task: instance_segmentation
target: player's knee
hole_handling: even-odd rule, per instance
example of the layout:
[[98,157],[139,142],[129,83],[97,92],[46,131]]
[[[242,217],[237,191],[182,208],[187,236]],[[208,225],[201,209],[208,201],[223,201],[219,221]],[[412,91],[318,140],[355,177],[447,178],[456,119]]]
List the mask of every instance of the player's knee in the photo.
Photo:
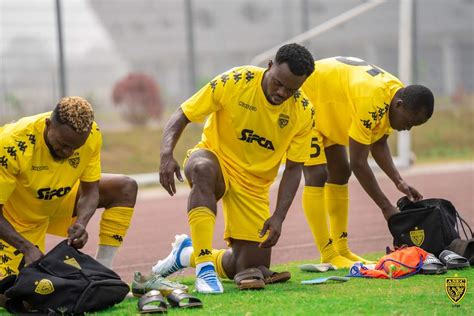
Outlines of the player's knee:
[[202,160],[196,161],[193,165],[190,171],[190,175],[193,183],[197,183],[198,181],[215,179],[217,174],[215,166],[214,166],[210,161],[203,159]]
[[121,206],[126,206],[131,207],[135,206],[138,190],[138,186],[137,182],[133,178],[126,176],[121,176],[119,180],[118,178],[119,183],[118,187],[120,188],[117,193],[118,193],[118,197],[117,197],[120,201]]
[[306,166],[303,168],[303,172],[305,180],[305,185],[308,186],[324,186],[324,184],[327,180],[328,176],[328,173],[326,168],[325,165],[318,165],[314,166]]

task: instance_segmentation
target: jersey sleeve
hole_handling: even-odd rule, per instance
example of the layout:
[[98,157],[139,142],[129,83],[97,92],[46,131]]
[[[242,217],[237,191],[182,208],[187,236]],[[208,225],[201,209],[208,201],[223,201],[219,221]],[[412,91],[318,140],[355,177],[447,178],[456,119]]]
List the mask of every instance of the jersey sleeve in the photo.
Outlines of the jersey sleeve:
[[20,159],[17,153],[17,149],[15,145],[13,140],[6,137],[0,136],[0,204],[5,204],[15,189],[16,185],[16,178],[19,173],[20,168],[19,159]]
[[[286,154],[288,160],[296,162],[303,162],[307,161],[310,155],[311,151],[311,141],[312,129],[314,125],[314,110],[313,106],[305,96],[298,102],[298,106],[302,106],[304,107],[303,113],[301,121],[301,127],[292,139]],[[299,103],[303,103],[300,105]]]
[[102,136],[100,130],[94,122],[94,124],[90,137],[92,137],[90,145],[92,148],[93,153],[92,154],[85,169],[80,178],[81,181],[88,182],[94,182],[100,180],[101,174],[101,160],[100,158],[102,142]]
[[365,145],[369,145],[373,142],[372,137],[372,131],[376,124],[377,120],[377,113],[376,109],[373,109],[374,100],[370,97],[366,97],[362,98],[358,98],[354,100],[355,104],[355,111],[353,114],[352,122],[349,131],[349,137],[360,143]]
[[181,105],[181,108],[188,119],[192,122],[203,122],[209,114],[219,111],[223,106],[224,95],[229,92],[229,84],[226,83],[229,81],[232,70],[230,70],[217,76]]

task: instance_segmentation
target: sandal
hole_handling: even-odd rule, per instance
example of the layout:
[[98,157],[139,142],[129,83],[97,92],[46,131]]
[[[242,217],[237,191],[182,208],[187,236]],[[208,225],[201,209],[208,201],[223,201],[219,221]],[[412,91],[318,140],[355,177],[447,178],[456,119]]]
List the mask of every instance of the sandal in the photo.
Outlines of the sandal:
[[340,282],[346,282],[351,278],[346,277],[334,276],[327,276],[329,277],[315,278],[317,279],[305,280],[301,281],[301,284],[319,284],[328,283],[328,281],[335,281],[329,283]]
[[265,266],[262,265],[257,268],[261,271],[264,278],[265,285],[266,284],[282,283],[291,279],[291,273],[288,271],[280,272],[276,272],[271,270]]
[[139,299],[138,304],[139,314],[153,313],[167,313],[167,304],[159,290],[153,290],[148,292]]
[[265,284],[264,277],[261,271],[257,268],[248,268],[238,273],[234,276],[234,280],[240,290],[259,289],[265,289]]
[[448,250],[445,250],[440,253],[439,257],[442,263],[446,265],[447,269],[460,269],[471,266],[470,265],[468,259],[465,258],[452,251]]
[[337,267],[330,263],[322,263],[318,264],[303,264],[299,266],[300,270],[308,272],[326,272],[330,270],[337,270]]
[[188,288],[187,286],[167,279],[159,275],[153,274],[148,276],[144,276],[139,272],[135,272],[133,282],[132,280],[131,288],[133,296],[140,297],[144,294],[152,290],[156,290],[160,291],[163,296],[167,296],[169,294],[174,290],[178,289],[187,292]]
[[447,269],[440,260],[433,255],[434,254],[429,253],[426,258],[419,272],[421,274],[426,274],[430,275],[437,274],[443,274],[447,272]]
[[201,300],[196,297],[191,295],[186,292],[179,289],[175,289],[169,294],[168,294],[167,298],[169,303],[172,307],[185,308],[191,308],[202,307],[203,305],[201,301]]

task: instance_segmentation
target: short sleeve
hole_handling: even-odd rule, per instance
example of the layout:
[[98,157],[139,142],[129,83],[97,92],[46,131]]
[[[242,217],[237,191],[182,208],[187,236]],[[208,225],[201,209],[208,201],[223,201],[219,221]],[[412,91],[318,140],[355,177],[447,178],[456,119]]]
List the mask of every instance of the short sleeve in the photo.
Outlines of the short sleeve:
[[349,137],[362,144],[366,145],[370,145],[372,142],[372,131],[376,124],[377,120],[377,113],[376,108],[372,109],[374,102],[373,98],[369,97],[359,98],[354,100],[355,104],[355,111],[353,114],[352,121],[351,125],[349,129]]
[[93,152],[88,162],[87,166],[81,176],[79,180],[86,182],[94,182],[100,180],[101,174],[101,161],[100,154],[101,156],[102,136],[100,130],[94,123],[92,135],[88,136],[93,138],[91,141],[91,145],[93,149],[92,152]]
[[223,107],[222,101],[228,86],[227,82],[230,80],[230,75],[231,71],[228,71],[217,76],[181,105],[181,108],[188,119],[193,122],[203,122],[207,116],[219,110]]
[[303,112],[302,119],[301,127],[292,139],[290,143],[289,147],[287,151],[287,159],[296,162],[303,162],[307,161],[310,155],[311,151],[311,141],[312,129],[314,126],[314,109],[312,105],[307,98],[303,97],[301,102],[308,102],[308,103]]
[[13,144],[13,140],[0,136],[0,204],[5,204],[15,189],[16,185],[16,178],[19,173],[19,164],[17,154],[16,156],[17,150]]

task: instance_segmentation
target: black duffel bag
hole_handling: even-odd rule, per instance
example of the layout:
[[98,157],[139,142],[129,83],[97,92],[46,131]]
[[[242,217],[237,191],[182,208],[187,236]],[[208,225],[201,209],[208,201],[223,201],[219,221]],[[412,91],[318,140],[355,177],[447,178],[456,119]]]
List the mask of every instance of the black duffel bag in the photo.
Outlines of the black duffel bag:
[[129,287],[115,272],[104,266],[91,257],[67,245],[67,240],[60,243],[42,258],[27,266],[22,269],[14,282],[8,277],[1,282],[6,283],[14,283],[5,290],[6,284],[0,286],[7,298],[6,307],[9,312],[16,313],[78,314],[105,309],[121,302],[129,291]]
[[388,221],[389,229],[394,239],[393,243],[395,247],[400,247],[404,245],[413,246],[417,246],[437,256],[450,245],[453,240],[460,238],[460,226],[466,239],[473,238],[472,230],[464,219],[462,219],[452,203],[443,199],[427,199],[415,202],[411,202],[406,196],[398,200],[397,205],[400,212],[390,217]]

